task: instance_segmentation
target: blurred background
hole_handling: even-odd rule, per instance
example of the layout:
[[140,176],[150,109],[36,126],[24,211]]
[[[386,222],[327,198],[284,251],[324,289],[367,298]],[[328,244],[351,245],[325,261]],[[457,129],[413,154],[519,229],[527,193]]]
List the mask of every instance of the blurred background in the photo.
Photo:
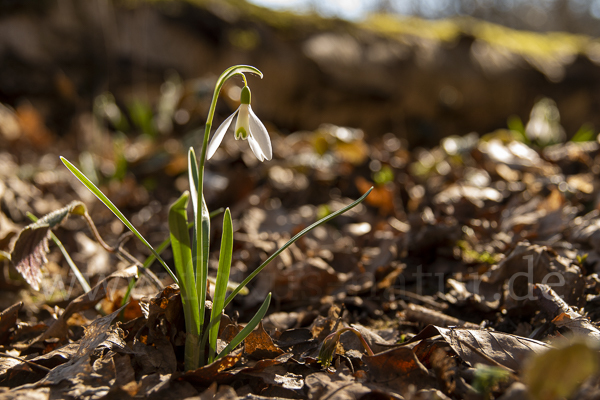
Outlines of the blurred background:
[[342,18],[352,20],[362,20],[367,14],[384,13],[418,16],[423,18],[436,19],[468,15],[483,20],[499,24],[516,29],[538,31],[564,31],[598,36],[600,32],[598,21],[600,17],[600,1],[594,0],[429,0],[422,1],[416,0],[336,0],[325,2],[313,0],[251,0],[255,4],[281,10],[288,10],[300,13],[317,13],[324,16]]
[[[240,63],[253,65],[264,71],[265,79],[259,83],[251,77],[254,109],[272,130],[287,134],[300,130],[314,130],[324,123],[361,129],[368,139],[390,133],[412,145],[432,146],[448,135],[483,134],[505,128],[525,132],[534,104],[546,98],[539,115],[557,138],[595,134],[600,122],[600,40],[600,0],[426,0],[342,0],[332,1],[298,0],[140,1],[93,0],[84,2],[68,0],[18,1],[0,0],[0,101],[23,122],[23,132],[43,144],[45,136],[71,134],[89,142],[94,118],[122,133],[132,131],[155,135],[185,135],[202,126],[215,77],[228,66]],[[239,87],[232,83],[225,91],[217,113],[217,124],[238,106]],[[1,129],[6,138],[18,137],[5,123]]]

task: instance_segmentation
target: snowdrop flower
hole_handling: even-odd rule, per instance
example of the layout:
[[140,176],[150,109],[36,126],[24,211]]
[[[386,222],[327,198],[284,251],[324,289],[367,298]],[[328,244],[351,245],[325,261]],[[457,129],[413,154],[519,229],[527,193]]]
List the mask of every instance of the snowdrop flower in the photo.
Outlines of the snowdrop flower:
[[260,161],[271,160],[272,156],[272,149],[269,135],[264,125],[253,112],[250,104],[251,100],[251,95],[249,87],[245,85],[241,92],[241,103],[237,110],[222,123],[217,130],[207,148],[207,160],[213,156],[235,118],[235,128],[234,132],[236,140],[241,139],[247,139],[254,154]]

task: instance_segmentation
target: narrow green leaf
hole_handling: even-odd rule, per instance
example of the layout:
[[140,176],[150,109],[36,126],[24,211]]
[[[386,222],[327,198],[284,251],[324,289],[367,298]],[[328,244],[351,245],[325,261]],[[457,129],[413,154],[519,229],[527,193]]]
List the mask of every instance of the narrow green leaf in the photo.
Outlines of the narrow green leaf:
[[233,339],[219,354],[215,359],[218,359],[227,355],[249,335],[258,325],[268,310],[270,304],[271,298],[271,293],[269,293],[265,299],[263,303],[257,312],[251,320]]
[[[208,265],[210,234],[210,219],[204,196],[201,196],[201,212],[197,223],[201,227],[198,231],[198,240],[197,245],[199,250],[198,255],[199,263],[196,274],[196,284],[198,296],[198,302],[202,310],[204,310],[204,306],[207,295]],[[200,315],[200,324],[201,330],[204,323],[204,315]]]
[[198,213],[198,196],[199,174],[197,161],[193,147],[190,147],[188,154],[188,175],[192,204],[192,210],[194,218],[193,225],[192,248],[192,253],[194,261],[194,274],[197,274],[198,256],[198,250],[197,246],[198,240],[198,230],[199,224],[196,222],[199,220]]
[[[193,262],[196,282],[197,300],[200,310],[200,331],[204,324],[204,315],[206,295],[206,285],[208,270],[208,249],[205,251],[204,241],[208,246],[209,236],[209,229],[204,230],[204,211],[205,205],[201,187],[199,186],[200,175],[194,149],[191,146],[188,153],[188,169],[190,189],[192,201],[192,207],[194,219],[194,225],[192,243]],[[206,257],[206,269],[204,261]]]
[[241,283],[238,286],[227,298],[224,305],[225,308],[241,290],[277,256],[288,247],[307,233],[318,226],[329,221],[353,208],[362,202],[370,193],[374,189],[371,187],[367,192],[358,199],[349,205],[319,220],[303,230],[290,239],[290,240],[274,253],[256,269]]
[[179,283],[175,275],[161,257],[149,243],[137,230],[111,201],[80,171],[71,163],[65,158],[61,156],[60,158],[63,163],[87,188],[102,202],[120,219],[122,223],[128,227],[138,238],[152,253],[170,275],[174,282]]
[[215,354],[221,315],[226,294],[232,262],[233,242],[233,227],[229,207],[225,212],[223,223],[223,229],[218,268],[210,320],[209,353],[209,363],[213,361]]
[[184,310],[184,314],[186,327],[186,335],[189,335],[189,345],[186,340],[185,355],[185,367],[187,371],[198,367],[199,355],[198,343],[197,339],[199,335],[199,313],[192,261],[192,253],[187,220],[187,208],[190,195],[186,190],[181,196],[169,209],[169,215],[168,219],[171,243],[175,265],[180,284],[181,297]]
[[[170,236],[173,255],[183,302],[191,304],[194,314],[198,314],[197,297],[192,262],[192,254],[187,219],[187,208],[189,200],[189,192],[185,191],[180,197],[170,208],[168,217]],[[198,316],[193,319],[198,322]]]

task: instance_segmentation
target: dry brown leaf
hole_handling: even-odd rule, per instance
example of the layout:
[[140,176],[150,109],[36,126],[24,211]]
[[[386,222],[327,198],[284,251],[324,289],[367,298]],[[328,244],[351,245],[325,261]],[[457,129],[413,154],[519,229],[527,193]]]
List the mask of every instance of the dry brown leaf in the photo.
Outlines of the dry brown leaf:
[[244,341],[244,352],[254,359],[271,359],[283,354],[283,351],[274,344],[271,338],[264,329],[261,321],[258,327],[249,334]]
[[33,289],[38,290],[42,277],[41,267],[47,263],[48,243],[50,236],[50,231],[59,225],[71,214],[82,215],[87,212],[84,204],[79,201],[75,201],[64,207],[50,213],[24,228],[19,234],[11,253],[11,261],[19,272],[31,286]]
[[600,330],[594,326],[588,318],[575,311],[548,285],[538,284],[533,288],[533,293],[538,299],[538,303],[541,309],[545,311],[555,325],[560,328],[565,328],[577,336],[583,336],[595,341],[600,341]]
[[585,299],[583,295],[584,281],[581,268],[571,260],[559,255],[549,247],[521,241],[510,254],[487,273],[487,282],[498,285],[498,292],[501,285],[505,286],[505,292],[503,297],[506,301],[505,307],[510,308],[518,307],[521,300],[531,297],[533,288],[531,285],[538,283],[551,284],[555,290],[560,296],[564,296],[565,301],[569,304],[580,306]]
[[324,399],[328,398],[345,399],[357,399],[371,392],[369,388],[347,373],[339,372],[333,375],[323,372],[317,372],[306,377],[305,383],[308,388],[308,398],[315,399]]
[[366,203],[379,208],[380,214],[384,216],[393,215],[394,213],[394,193],[386,186],[376,186],[372,183],[361,177],[357,177],[355,181],[356,186],[361,193],[366,193],[370,188],[374,186],[372,191],[366,199]]
[[115,288],[115,285],[108,287],[113,280],[121,278],[127,279],[137,275],[137,266],[133,266],[124,270],[118,271],[105,278],[90,290],[90,292],[83,294],[70,302],[64,311],[54,323],[42,334],[31,343],[36,343],[41,342],[49,338],[55,338],[64,339],[67,335],[67,322],[69,318],[73,313],[82,311],[91,308],[106,296],[109,289]]
[[473,365],[477,363],[496,366],[503,366],[516,372],[521,369],[524,361],[528,356],[548,350],[551,346],[536,340],[500,332],[457,328],[451,329],[428,325],[420,333],[404,344],[412,343],[418,341],[440,335],[463,360]]
[[213,382],[222,383],[229,383],[236,379],[236,372],[229,372],[224,370],[234,367],[233,366],[241,359],[243,351],[239,349],[219,359],[210,364],[192,371],[187,372],[180,378],[193,383],[204,385],[208,385]]
[[418,389],[435,386],[435,382],[433,381],[424,365],[418,360],[413,350],[407,347],[400,347],[371,356],[364,356],[363,361],[369,369],[369,380],[380,384],[384,384],[403,393],[409,390],[409,386],[413,385]]
[[55,368],[41,381],[37,385],[55,385],[64,380],[68,380],[73,378],[80,373],[89,371],[90,367],[89,363],[91,354],[96,348],[100,344],[105,341],[108,336],[108,329],[121,310],[122,308],[102,318],[96,319],[91,325],[86,328],[84,337],[81,340],[76,355],[66,363]]
[[9,330],[14,327],[17,321],[18,313],[21,309],[23,305],[23,302],[19,302],[9,307],[0,313],[0,343],[3,343],[8,338],[9,334]]

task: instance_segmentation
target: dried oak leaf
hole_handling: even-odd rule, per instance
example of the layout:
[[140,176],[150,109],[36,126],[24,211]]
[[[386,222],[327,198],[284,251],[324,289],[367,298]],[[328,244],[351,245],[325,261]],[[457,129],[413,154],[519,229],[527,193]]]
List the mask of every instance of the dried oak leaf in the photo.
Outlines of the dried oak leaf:
[[42,278],[41,267],[47,263],[46,255],[49,250],[48,246],[51,230],[61,224],[70,214],[83,215],[87,213],[85,205],[79,201],[74,201],[65,207],[54,211],[46,215],[35,222],[25,227],[19,234],[11,253],[11,260],[16,269],[23,277],[31,287],[37,291]]
[[560,328],[568,330],[575,336],[582,337],[586,337],[595,342],[600,341],[600,331],[590,319],[571,308],[549,285],[537,284],[533,290],[533,294],[537,299],[540,309],[545,312],[547,316],[551,319],[553,324]]

